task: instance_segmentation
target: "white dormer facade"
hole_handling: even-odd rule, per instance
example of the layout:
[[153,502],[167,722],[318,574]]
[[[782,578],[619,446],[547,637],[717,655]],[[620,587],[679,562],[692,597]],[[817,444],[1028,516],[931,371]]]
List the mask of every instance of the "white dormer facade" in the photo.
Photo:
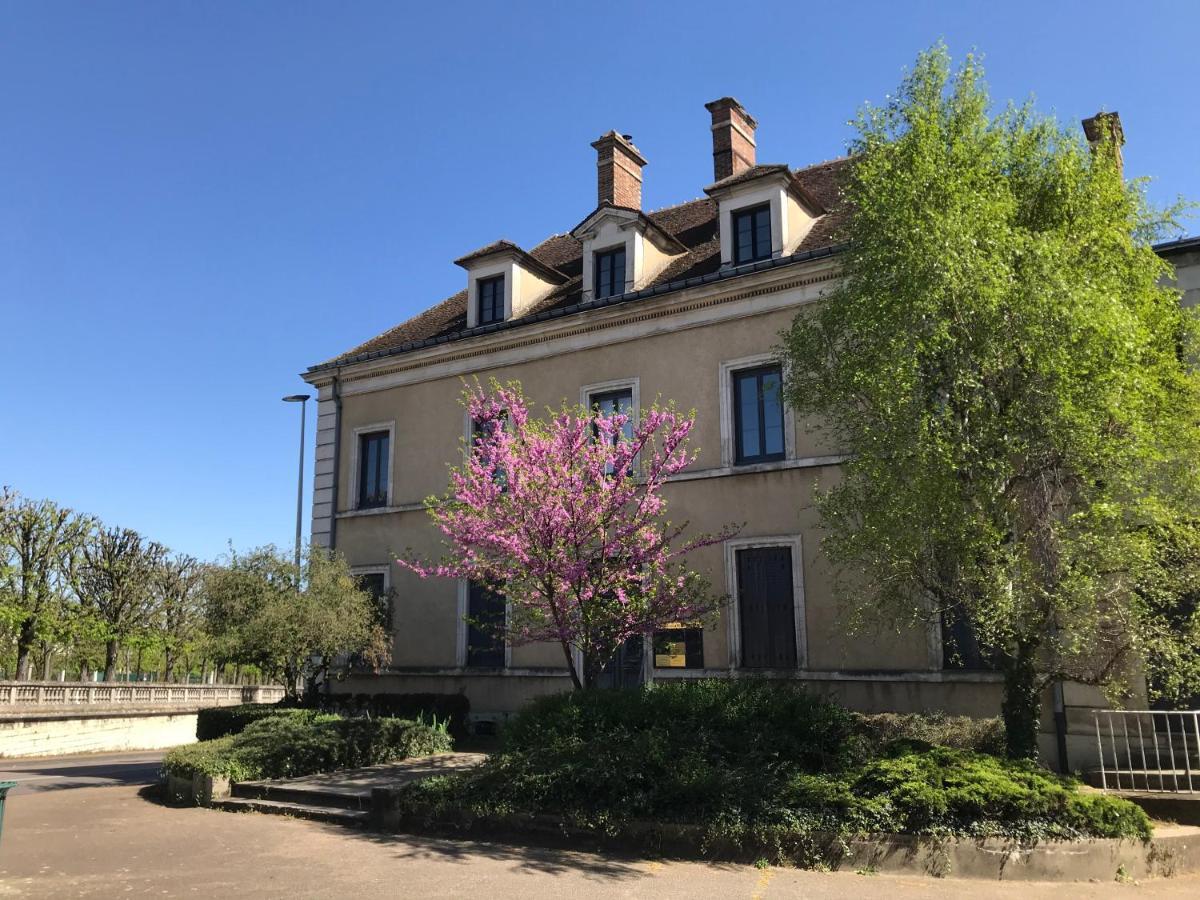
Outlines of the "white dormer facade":
[[597,257],[623,249],[625,262],[623,284],[612,287],[606,296],[616,296],[638,290],[650,283],[672,262],[687,251],[685,247],[639,212],[621,207],[602,205],[570,233],[582,243],[582,302],[604,298],[597,296]]
[[[705,189],[718,205],[722,268],[746,265],[768,258],[778,258],[792,254],[823,211],[816,202],[802,192],[786,166],[770,166],[762,175],[743,180],[731,179],[735,182],[726,186],[722,181]],[[736,245],[735,222],[740,214],[764,208],[769,211],[770,227],[770,253],[747,259],[739,259]]]
[[557,287],[566,281],[565,276],[550,267],[543,265],[516,245],[508,242],[500,242],[455,261],[466,270],[468,279],[466,312],[468,329],[491,323],[480,321],[480,303],[481,287],[499,278],[497,294],[502,294],[502,316],[492,321],[505,321],[520,317]]

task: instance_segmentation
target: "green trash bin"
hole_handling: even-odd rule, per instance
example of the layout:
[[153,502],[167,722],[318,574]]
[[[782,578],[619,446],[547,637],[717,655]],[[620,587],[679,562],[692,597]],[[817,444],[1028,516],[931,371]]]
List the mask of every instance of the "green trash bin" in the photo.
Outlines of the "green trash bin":
[[0,835],[2,837],[5,800],[8,792],[11,788],[15,787],[17,783],[13,781],[0,781]]

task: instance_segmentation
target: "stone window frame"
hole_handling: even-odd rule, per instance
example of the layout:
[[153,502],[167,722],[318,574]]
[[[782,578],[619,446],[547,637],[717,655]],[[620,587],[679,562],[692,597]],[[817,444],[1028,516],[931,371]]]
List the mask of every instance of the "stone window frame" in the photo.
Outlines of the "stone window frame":
[[[395,420],[354,427],[352,431],[353,447],[350,462],[350,485],[353,510],[372,511],[382,509],[390,509],[394,504]],[[386,431],[388,435],[387,473],[387,494],[383,506],[364,507],[360,505],[361,490],[360,477],[360,470],[362,450],[361,438],[366,435]]]
[[[738,591],[737,552],[741,550],[786,547],[791,550],[793,607],[796,647],[796,673],[808,668],[807,630],[806,625],[806,604],[803,565],[803,539],[800,533],[781,535],[734,538],[723,542],[723,551],[728,601],[727,610],[728,667],[731,672],[741,670],[741,648],[740,609]],[[756,672],[775,670],[752,670]]]

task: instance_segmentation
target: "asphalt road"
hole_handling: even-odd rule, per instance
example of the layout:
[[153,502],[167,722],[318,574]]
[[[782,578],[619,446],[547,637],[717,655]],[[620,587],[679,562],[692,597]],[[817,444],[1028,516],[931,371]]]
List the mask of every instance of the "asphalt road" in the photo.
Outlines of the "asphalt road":
[[377,834],[285,817],[160,806],[143,788],[156,779],[162,751],[0,761],[0,780],[19,781],[6,806],[0,849],[0,900],[9,897],[65,897],[182,896],[280,898],[460,898],[616,898],[772,900],[776,898],[895,900],[967,897],[971,900],[1055,898],[1200,898],[1200,878],[1193,876],[1134,884],[1081,884],[1009,883],[838,872],[824,873],[733,864],[662,860],[476,841]]
[[9,796],[75,788],[120,785],[143,785],[157,781],[159,765],[165,752],[159,750],[21,759],[0,759],[0,781],[16,781],[18,786],[9,792]]
[[278,816],[163,806],[146,797],[144,789],[130,783],[103,787],[31,790],[8,804],[0,846],[0,898],[104,898],[136,896],[238,898],[415,898],[475,898],[536,900],[646,898],[657,900],[835,900],[904,900],[960,898],[1016,900],[1096,898],[1193,900],[1200,895],[1200,879],[1193,876],[1134,884],[997,882],[835,872],[825,873],[724,863],[660,860],[571,849],[549,849],[492,842],[378,834]]

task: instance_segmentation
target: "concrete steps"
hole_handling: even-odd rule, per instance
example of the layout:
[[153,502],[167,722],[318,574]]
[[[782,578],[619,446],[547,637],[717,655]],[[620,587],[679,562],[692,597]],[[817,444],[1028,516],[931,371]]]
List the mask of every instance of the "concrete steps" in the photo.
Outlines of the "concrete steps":
[[239,782],[231,785],[231,798],[275,801],[313,806],[365,811],[370,808],[370,792],[341,789],[334,790],[295,785],[286,781]]
[[342,807],[318,805],[289,801],[231,797],[226,799],[214,801],[212,807],[233,812],[255,812],[290,816],[310,820],[362,827],[368,823],[369,812],[365,810],[347,809]]

